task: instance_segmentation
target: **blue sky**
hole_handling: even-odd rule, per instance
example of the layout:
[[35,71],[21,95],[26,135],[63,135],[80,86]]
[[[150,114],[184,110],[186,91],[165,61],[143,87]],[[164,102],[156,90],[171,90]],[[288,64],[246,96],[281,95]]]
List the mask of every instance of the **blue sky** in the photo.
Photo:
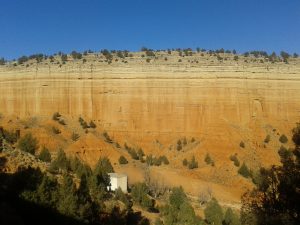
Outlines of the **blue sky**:
[[198,47],[209,49],[223,48],[228,49],[235,49],[239,52],[251,50],[265,50],[269,52],[285,50],[291,53],[300,53],[300,0],[147,0],[21,0],[0,0],[0,56],[10,59],[35,53],[42,53],[51,54],[58,51],[69,52],[73,50],[82,51],[87,49],[98,50],[105,48],[110,49],[119,49],[138,50],[143,46],[156,49]]

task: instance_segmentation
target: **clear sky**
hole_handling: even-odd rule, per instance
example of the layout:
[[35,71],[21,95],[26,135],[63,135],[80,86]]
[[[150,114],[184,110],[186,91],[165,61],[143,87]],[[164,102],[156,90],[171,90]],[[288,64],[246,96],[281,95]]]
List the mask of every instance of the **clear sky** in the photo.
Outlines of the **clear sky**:
[[89,49],[98,51],[103,48],[112,49],[119,49],[138,50],[143,46],[156,49],[197,47],[209,49],[223,48],[228,49],[235,49],[239,52],[251,50],[265,50],[269,52],[283,50],[293,53],[300,53],[300,0],[294,0],[0,0],[0,56],[10,59],[29,54],[38,53],[52,54],[58,51],[69,52],[73,50],[81,51]]

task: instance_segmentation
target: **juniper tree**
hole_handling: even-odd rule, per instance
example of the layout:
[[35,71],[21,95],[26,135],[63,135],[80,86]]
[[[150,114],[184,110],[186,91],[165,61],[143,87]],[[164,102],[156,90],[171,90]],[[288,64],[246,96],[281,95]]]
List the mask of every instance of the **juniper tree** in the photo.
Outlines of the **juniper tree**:
[[45,162],[51,162],[51,155],[48,149],[44,146],[40,153],[38,157],[39,159]]
[[36,151],[38,148],[38,143],[37,139],[33,137],[31,133],[29,133],[27,134],[19,140],[18,144],[18,148],[20,148],[20,150],[27,152],[34,155]]
[[206,221],[210,224],[218,225],[222,225],[223,217],[223,212],[221,207],[218,202],[215,198],[212,198],[210,202],[209,201],[204,211]]

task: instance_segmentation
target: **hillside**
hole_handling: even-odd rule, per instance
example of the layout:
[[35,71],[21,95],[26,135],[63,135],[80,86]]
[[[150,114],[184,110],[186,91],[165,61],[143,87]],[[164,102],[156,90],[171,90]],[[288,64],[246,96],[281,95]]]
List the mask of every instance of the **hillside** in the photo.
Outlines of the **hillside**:
[[[58,55],[39,62],[33,59],[20,64],[13,62],[0,66],[0,111],[2,115],[0,125],[7,129],[21,129],[21,135],[30,132],[38,138],[40,147],[45,146],[54,154],[60,146],[67,154],[76,155],[91,165],[95,165],[100,156],[108,156],[117,171],[128,173],[130,184],[143,179],[145,164],[131,158],[124,146],[125,143],[135,149],[142,148],[146,155],[166,156],[171,164],[158,167],[152,166],[150,172],[168,186],[183,186],[188,193],[196,198],[203,189],[210,187],[217,198],[225,204],[233,204],[238,207],[241,194],[248,188],[252,187],[252,182],[237,174],[237,169],[228,158],[236,153],[241,164],[245,162],[251,169],[256,170],[258,166],[275,164],[280,161],[276,150],[282,145],[278,138],[283,134],[290,136],[290,131],[300,119],[300,58],[290,58],[288,64],[277,61],[273,63],[263,57],[245,56],[240,55],[235,60],[235,55],[230,53],[211,54],[207,52],[194,52],[183,57],[176,51],[161,51],[152,56],[147,56],[145,52],[129,53],[128,57],[121,58],[114,52],[111,59],[100,53],[88,53],[80,59],[74,59],[69,55],[64,64]],[[86,132],[78,122],[80,116],[87,121],[93,120],[97,127]],[[181,164],[184,159],[190,160],[194,155],[199,164],[198,168],[190,170]],[[58,111],[64,119],[66,126],[52,120],[52,115]],[[203,161],[208,152],[214,162],[214,166],[208,165]],[[118,159],[123,154],[130,162],[126,165],[119,165]],[[114,142],[108,143],[103,135],[105,130]],[[71,139],[73,131],[81,136],[76,142]],[[177,151],[179,139],[182,143],[187,140],[181,149]],[[52,126],[57,128],[62,132],[58,134],[53,133]],[[270,138],[269,143],[263,142],[268,134]],[[287,148],[293,145],[289,142],[284,144]],[[122,148],[116,148],[116,141]],[[241,140],[246,147],[240,146]]]

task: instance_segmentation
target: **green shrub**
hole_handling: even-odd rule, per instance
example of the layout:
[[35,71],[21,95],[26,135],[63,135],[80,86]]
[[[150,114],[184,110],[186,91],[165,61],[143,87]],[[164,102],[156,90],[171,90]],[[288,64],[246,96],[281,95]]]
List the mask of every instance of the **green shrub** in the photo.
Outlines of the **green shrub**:
[[209,202],[208,203],[204,211],[206,221],[210,224],[218,225],[222,225],[223,217],[223,212],[221,207],[218,202],[215,198],[211,198],[213,199]]
[[162,162],[160,157],[158,158],[154,157],[153,160],[153,164],[156,166],[160,166]]
[[168,203],[163,207],[161,209],[161,213],[163,217],[164,223],[164,224],[169,225],[174,224],[172,225],[178,224],[193,225],[197,225],[204,224],[202,220],[198,217],[197,217],[193,208],[189,202],[187,197],[182,188],[183,187],[177,187],[173,188],[171,193],[169,197]]
[[49,151],[46,147],[43,147],[43,148],[40,153],[38,157],[41,161],[47,162],[51,162],[51,155]]
[[241,223],[238,215],[236,213],[235,214],[231,208],[228,208],[225,213],[223,224],[226,225],[241,225]]
[[135,202],[144,208],[146,208],[148,209],[153,207],[153,201],[148,197],[149,190],[148,186],[144,183],[137,183],[135,184],[134,184],[131,190],[131,195],[134,202]]
[[166,165],[170,164],[169,163],[169,161],[166,156],[160,156],[161,162],[162,162]]
[[131,209],[132,205],[132,204],[128,199],[126,195],[122,190],[120,187],[115,191],[115,199],[120,201],[124,203],[127,209]]
[[113,141],[110,137],[107,132],[104,132],[103,135],[105,139],[105,141],[109,143],[113,143]]
[[50,165],[49,170],[51,172],[57,172],[60,170],[58,169],[65,170],[69,170],[70,168],[70,162],[67,157],[65,153],[62,149],[59,149],[57,153],[57,157],[53,160],[52,161]]
[[57,112],[53,114],[52,119],[56,121],[58,121],[60,119],[61,115],[60,116],[59,112]]
[[58,128],[54,127],[52,127],[52,130],[54,134],[60,134],[61,132]]
[[288,137],[287,139],[286,134],[285,136],[284,134],[280,136],[279,141],[282,143],[287,143],[288,141]]
[[62,125],[66,125],[65,121],[63,120],[65,119],[59,119],[59,121],[58,122]]
[[65,54],[61,54],[61,60],[64,64],[68,59],[68,56]]
[[245,148],[245,144],[242,140],[239,145],[241,148]]
[[238,159],[236,153],[235,155],[231,155],[230,158],[231,161],[233,161],[235,166],[238,167],[240,166],[240,163]]
[[264,140],[265,143],[269,143],[270,141],[270,135],[267,135]]
[[177,143],[177,149],[179,152],[182,148],[182,144],[181,140],[178,140]]
[[212,163],[213,161],[209,154],[210,153],[207,153],[204,160],[206,163],[207,165],[208,163],[208,165]]
[[120,156],[119,159],[119,164],[127,164],[128,162],[128,161],[124,156]]
[[74,59],[81,59],[82,58],[82,54],[78,52],[74,51],[73,52],[72,50],[71,55],[73,58]]
[[71,157],[71,158],[67,160],[69,160],[70,168],[76,174],[78,178],[81,178],[82,176],[89,177],[92,175],[92,171],[90,167],[86,164],[82,162],[79,158],[75,156],[76,157]]
[[198,167],[198,163],[195,158],[194,155],[191,160],[188,164],[188,168],[191,169],[199,168]]
[[81,123],[82,128],[85,129],[89,128],[88,124],[84,121]]
[[138,154],[136,153],[135,149],[133,149],[129,148],[128,151],[128,152],[132,158],[132,159],[137,160],[139,160]]
[[147,155],[146,157],[146,161],[147,165],[151,166],[152,165],[154,164],[154,159],[152,155]]
[[240,168],[239,167],[238,173],[244,177],[247,178],[251,176],[251,175],[250,171],[245,163],[244,162]]
[[137,153],[139,160],[142,160],[144,155],[145,155],[142,148],[139,148],[138,152],[137,150]]
[[8,143],[12,144],[16,143],[18,138],[16,132],[10,131],[4,129],[3,132],[3,137]]
[[73,141],[77,141],[80,137],[80,135],[74,132],[73,132],[71,136],[71,138]]
[[18,146],[22,151],[27,152],[34,155],[36,151],[38,148],[38,143],[37,139],[33,137],[31,133],[27,134],[19,140],[18,145]]
[[92,128],[96,128],[96,124],[92,121],[90,121],[89,127]]

